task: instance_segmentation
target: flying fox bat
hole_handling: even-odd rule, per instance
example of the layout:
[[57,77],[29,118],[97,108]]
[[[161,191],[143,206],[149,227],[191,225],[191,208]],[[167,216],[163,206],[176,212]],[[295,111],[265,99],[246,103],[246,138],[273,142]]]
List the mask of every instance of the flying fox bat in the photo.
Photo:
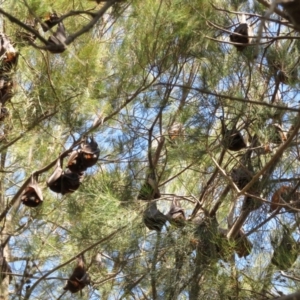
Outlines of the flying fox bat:
[[36,207],[42,203],[43,201],[43,197],[42,192],[36,180],[32,178],[32,180],[30,184],[26,187],[22,195],[21,196],[21,200],[24,205],[31,207]]
[[85,286],[90,284],[90,279],[88,274],[86,271],[82,255],[77,258],[77,265],[74,270],[72,274],[68,280],[66,285],[63,290],[69,291],[72,293],[76,293],[84,288]]
[[97,163],[99,157],[100,151],[98,147],[98,145],[95,141],[93,137],[91,137],[89,142],[87,138],[81,145],[80,149],[74,150],[71,154],[68,161],[67,166],[69,170],[76,173],[80,173],[84,171],[88,168],[91,167]]
[[74,173],[69,170],[63,171],[60,164],[60,163],[59,159],[56,168],[54,172],[50,177],[47,182],[48,187],[54,192],[63,194],[63,195],[67,193],[71,193],[78,189],[82,181],[83,177],[83,173],[77,174],[79,173]]
[[184,209],[181,207],[180,202],[176,199],[174,198],[171,204],[170,209],[167,215],[166,215],[170,223],[176,226],[177,227],[183,227],[185,224],[185,219],[186,221]]
[[147,207],[143,214],[143,221],[145,225],[146,225],[148,229],[153,230],[160,232],[165,224],[168,218],[164,214],[159,211],[157,207],[156,202],[151,202],[147,204]]

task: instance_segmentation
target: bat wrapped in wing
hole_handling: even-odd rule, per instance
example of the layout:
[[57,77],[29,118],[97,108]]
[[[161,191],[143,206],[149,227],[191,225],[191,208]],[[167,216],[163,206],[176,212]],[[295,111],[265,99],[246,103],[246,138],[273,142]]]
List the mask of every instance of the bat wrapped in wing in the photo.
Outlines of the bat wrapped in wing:
[[77,190],[79,187],[82,181],[84,173],[75,173],[68,170],[63,171],[61,167],[61,166],[59,159],[54,172],[50,177],[47,182],[47,186],[53,191],[57,193],[65,194],[67,193],[71,193]]
[[168,219],[162,212],[158,210],[156,202],[155,201],[147,204],[147,207],[143,214],[143,221],[147,228],[151,230],[154,230],[160,232]]
[[177,227],[181,227],[185,226],[186,217],[185,216],[185,212],[180,203],[176,198],[174,198],[171,204],[170,209],[167,215],[169,222],[173,225]]
[[84,288],[85,286],[90,284],[90,279],[85,267],[83,259],[82,255],[77,258],[77,265],[74,270],[72,274],[68,280],[66,285],[63,290],[69,291],[72,293],[76,293]]
[[21,196],[21,202],[25,205],[29,207],[36,207],[42,203],[43,201],[43,197],[42,192],[38,184],[36,179],[32,177],[31,180],[31,181],[25,189]]
[[89,142],[87,138],[81,145],[80,149],[74,150],[71,154],[68,161],[67,166],[69,170],[75,173],[80,173],[84,171],[88,168],[94,166],[97,162],[99,157],[100,151],[98,147],[98,145],[95,141],[93,137],[91,137]]

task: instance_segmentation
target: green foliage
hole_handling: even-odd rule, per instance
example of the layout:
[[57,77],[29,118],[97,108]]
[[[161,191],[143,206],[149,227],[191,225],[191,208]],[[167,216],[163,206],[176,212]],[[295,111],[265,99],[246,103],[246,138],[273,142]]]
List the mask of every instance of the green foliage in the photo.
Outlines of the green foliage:
[[[56,32],[56,26],[45,33],[38,23],[36,28],[41,38],[34,40],[36,47],[21,39],[20,33],[27,30],[1,13],[1,27],[19,53],[18,65],[9,72],[0,72],[0,99],[11,114],[0,121],[0,161],[1,243],[14,275],[13,282],[2,282],[0,288],[10,293],[7,299],[132,299],[269,299],[299,288],[297,281],[275,272],[290,270],[297,278],[299,227],[298,212],[284,207],[286,201],[296,207],[299,200],[298,99],[299,40],[286,22],[278,24],[276,14],[262,26],[261,21],[267,9],[259,2],[235,1],[173,0],[119,1],[110,7],[88,31],[78,37],[73,35],[92,22],[108,2],[84,1],[3,1],[1,8],[22,22],[37,19],[39,23],[55,11],[60,17],[69,14],[63,21],[68,37],[74,37],[63,53],[55,54],[38,48]],[[94,136],[101,153],[96,164],[86,170],[81,185],[75,192],[62,195],[50,191],[46,183],[54,171],[55,162],[61,157],[63,171],[67,170],[68,159],[73,150],[82,151],[79,144],[85,136]],[[155,200],[160,211],[167,215],[172,201],[176,199],[185,211],[184,227],[178,228],[167,221],[161,232],[149,231],[141,219],[149,201],[135,199],[144,185],[159,188],[161,197]],[[83,296],[63,292],[64,284],[76,266],[75,257],[83,251],[92,286],[83,288]],[[237,27],[240,16],[236,11],[250,13],[245,18],[252,24],[257,45],[249,45],[240,53],[229,42],[229,34]],[[43,204],[34,209],[20,204],[20,195],[32,174],[36,176],[44,196]],[[229,129],[236,127],[248,142],[247,148],[235,152],[227,149],[221,133],[221,116]],[[249,168],[254,179],[246,189],[234,185],[231,174],[234,168]],[[284,134],[292,133],[289,126],[294,125],[295,137],[284,144],[276,138],[275,123],[281,124]],[[3,78],[10,83],[14,97],[3,103]],[[291,195],[278,195],[278,187],[290,184],[294,191]],[[280,211],[270,211],[270,201],[275,201],[283,206]],[[172,136],[169,130],[177,122],[183,130]],[[259,205],[250,210],[244,204],[246,197]],[[7,57],[1,56],[1,66],[5,66]]]

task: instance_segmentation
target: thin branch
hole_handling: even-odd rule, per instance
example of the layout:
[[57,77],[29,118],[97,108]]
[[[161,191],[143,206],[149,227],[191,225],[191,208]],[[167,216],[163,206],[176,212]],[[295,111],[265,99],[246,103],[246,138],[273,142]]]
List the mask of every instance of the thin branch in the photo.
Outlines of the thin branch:
[[[253,176],[251,181],[242,189],[238,195],[239,196],[245,193],[254,183],[258,181],[260,177],[267,173],[269,169],[271,169],[276,163],[282,155],[284,151],[289,145],[298,132],[300,128],[300,113],[298,113],[298,121],[296,125],[295,123],[295,127],[288,139],[279,147],[277,151],[267,164],[258,172]],[[235,238],[243,224],[250,213],[252,211],[246,210],[246,211],[242,211],[241,214],[232,227],[228,233],[227,236],[228,239]]]
[[185,87],[203,94],[206,94],[226,99],[244,103],[250,103],[262,106],[264,106],[281,110],[297,112],[299,113],[299,109],[295,108],[279,106],[265,102],[261,102],[248,99],[241,98],[235,97],[229,95],[225,95],[208,91],[207,89],[203,89],[181,85],[176,84],[160,83],[156,83],[158,84],[154,84],[154,86],[159,85],[170,85],[174,87],[178,87],[180,88]]
[[296,300],[300,299],[300,292],[297,292],[292,294],[281,296],[283,297],[278,297],[271,299],[271,300],[275,299],[274,300],[276,299],[277,300]]
[[[215,179],[219,172],[219,170],[217,167],[209,180],[208,180],[206,184],[203,188],[203,189],[199,198],[199,202],[196,205],[192,213],[190,218],[191,218],[195,217],[197,213],[201,207],[202,203],[202,199],[203,200],[208,188]],[[226,150],[227,149],[223,148],[218,161],[218,165],[220,165],[222,163],[224,156],[226,152]]]
[[68,36],[65,43],[67,45],[71,44],[76,38],[87,32],[92,29],[92,28],[105,13],[107,10],[117,2],[117,0],[109,0],[111,1],[107,1],[97,13],[95,13],[94,17],[87,25],[77,32],[72,35]]
[[280,271],[280,272],[282,276],[296,281],[300,281],[300,278],[296,277],[286,274],[282,271]]
[[[242,15],[242,14],[250,17],[263,18],[263,16],[257,14],[251,13],[241,12],[237,11],[233,11],[222,8],[219,8],[213,4],[210,4],[218,11],[220,11],[232,14],[238,15]],[[280,16],[286,19],[288,19],[287,15],[282,11],[276,8],[274,11],[275,12]],[[269,21],[277,22],[286,25],[286,24],[278,20],[271,18],[266,19]],[[267,1],[263,1],[265,0],[261,1],[267,3]],[[257,1],[260,2],[259,0]],[[268,5],[267,7],[269,7]]]
[[22,22],[18,19],[13,16],[2,9],[0,7],[0,14],[1,14],[8,18],[11,22],[16,24],[25,29],[31,33],[42,42],[45,44],[46,44],[49,42],[39,34],[38,31],[37,31],[30,26]]
[[[285,13],[277,8],[278,7],[274,7],[273,9],[273,13],[274,12],[283,18],[288,19],[288,17],[287,17],[286,13]],[[265,7],[270,9],[271,7],[271,3],[269,1],[265,0],[256,0],[261,4],[265,6]]]
[[244,235],[248,236],[255,232],[261,227],[265,224],[272,219],[273,219],[274,215],[275,217],[276,215],[279,211],[280,207],[277,207],[275,211],[266,219],[258,225]]
[[32,285],[30,289],[28,289],[24,298],[24,300],[29,300],[29,298],[32,292],[38,284],[48,276],[57,270],[67,265],[74,260],[79,256],[90,250],[100,244],[108,240],[114,236],[118,233],[122,233],[120,232],[128,226],[124,226],[120,228],[119,228],[107,236],[98,241],[91,245],[86,248],[74,256],[70,259],[63,263],[57,266],[51,270],[49,271],[41,277]]
[[41,122],[53,116],[58,112],[56,111],[50,113],[41,115],[38,119],[33,122],[28,128],[17,137],[11,141],[7,143],[2,147],[0,148],[0,152],[4,151],[6,149],[12,145],[25,136],[26,132],[27,133],[36,127]]
[[184,168],[179,172],[175,175],[169,178],[157,186],[160,186],[158,187],[162,186],[176,178],[183,173],[188,169],[196,163],[192,163],[188,165],[188,166]]
[[158,299],[157,298],[156,280],[156,265],[158,256],[159,248],[161,237],[161,233],[157,231],[157,235],[156,246],[153,254],[153,258],[151,264],[151,269],[150,273],[151,277],[152,298],[154,300]]
[[[111,1],[107,1],[97,13],[92,14],[93,18],[89,23],[80,30],[72,34],[67,37],[64,43],[64,47],[70,44],[77,38],[92,29],[93,27],[105,13],[107,10],[117,2],[117,0],[109,0]],[[44,50],[48,50],[51,46],[48,41],[44,38],[34,29],[19,20],[13,16],[2,9],[0,9],[0,14],[2,14],[8,18],[11,22],[16,24],[33,34],[42,42],[47,46],[38,46],[32,42],[29,43],[34,47],[38,49]],[[76,14],[73,12],[71,12],[66,15],[60,18],[62,20],[67,17]]]

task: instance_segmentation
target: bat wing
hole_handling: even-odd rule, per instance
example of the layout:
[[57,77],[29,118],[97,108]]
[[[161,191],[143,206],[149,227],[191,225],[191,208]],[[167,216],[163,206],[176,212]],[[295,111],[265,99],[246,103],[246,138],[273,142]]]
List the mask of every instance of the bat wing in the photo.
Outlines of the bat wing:
[[159,232],[163,229],[162,228],[165,224],[168,218],[164,214],[160,212],[157,208],[156,202],[153,202],[148,204],[146,209],[143,214],[143,221],[146,226],[151,230],[155,230]]
[[59,166],[57,166],[55,170],[52,175],[51,175],[47,181],[47,184],[50,188],[50,185],[54,183],[54,182],[60,178],[63,172],[61,167]]

